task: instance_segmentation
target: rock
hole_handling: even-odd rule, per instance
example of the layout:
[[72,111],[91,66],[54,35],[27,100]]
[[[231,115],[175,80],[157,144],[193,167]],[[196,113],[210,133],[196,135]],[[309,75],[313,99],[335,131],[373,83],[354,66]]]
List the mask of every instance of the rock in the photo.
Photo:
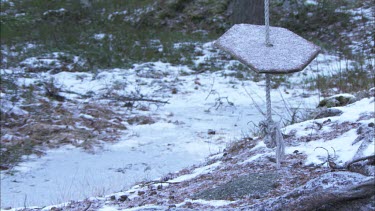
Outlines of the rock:
[[323,109],[318,109],[316,113],[315,118],[318,119],[327,117],[340,116],[343,112],[341,110],[333,108],[321,108]]
[[369,97],[370,95],[368,91],[360,91],[356,93],[355,94],[356,99],[359,99],[357,100]]
[[347,105],[355,102],[356,101],[356,97],[354,95],[348,94],[339,94],[327,98],[321,101],[320,102],[318,106],[319,107],[324,107],[328,108],[335,107],[339,107]]
[[126,201],[128,198],[128,196],[126,195],[121,195],[119,199],[118,200],[122,202]]
[[375,87],[372,88],[368,90],[366,90],[360,91],[354,94],[357,100],[359,100],[364,98],[375,97]]
[[171,94],[177,94],[178,93],[178,89],[176,88],[172,88],[171,92],[173,93]]
[[176,205],[170,205],[169,204],[168,209],[176,208]]
[[193,205],[192,202],[186,202],[185,205],[187,208],[192,209],[193,209]]
[[138,191],[138,196],[141,196],[145,194],[145,191]]
[[0,165],[0,170],[8,170],[9,168],[9,167],[4,165]]
[[209,129],[208,132],[209,135],[215,135],[216,133],[216,131],[211,129]]
[[370,89],[369,90],[369,95],[375,97],[375,87],[374,87]]

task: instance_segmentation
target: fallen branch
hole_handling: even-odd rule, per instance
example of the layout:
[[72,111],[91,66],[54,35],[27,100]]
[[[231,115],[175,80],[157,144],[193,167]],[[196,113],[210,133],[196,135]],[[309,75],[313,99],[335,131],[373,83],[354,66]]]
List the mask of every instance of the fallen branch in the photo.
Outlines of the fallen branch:
[[[370,155],[372,156],[368,156],[360,158],[355,159],[349,162],[345,165],[345,168],[352,172],[356,172],[367,176],[375,176],[375,155]],[[366,162],[361,162],[361,161],[369,160]]]
[[158,103],[165,104],[169,104],[169,102],[167,101],[158,100],[145,98],[141,97],[132,97],[120,96],[116,96],[115,99],[119,101],[123,101],[140,102],[140,101],[145,102]]
[[375,155],[371,155],[369,156],[364,157],[356,159],[355,159],[351,161],[346,164],[346,168],[349,169],[351,165],[357,162],[363,161],[365,160],[369,160],[373,159],[371,160],[375,161]]
[[332,148],[334,152],[334,156],[332,158],[331,155],[330,156],[329,152],[326,148],[322,147],[316,147],[314,150],[314,151],[319,148],[324,149],[327,153],[327,160],[323,163],[319,165],[322,166],[326,163],[328,163],[329,167],[332,169],[344,169],[344,167],[338,165],[334,162],[334,158],[336,158],[336,152],[334,148],[332,147],[330,148]]
[[144,187],[152,185],[158,185],[169,184],[167,185],[173,184],[177,184],[181,182],[174,182],[164,181],[154,180],[156,181],[151,181],[143,182],[139,184],[140,187]]
[[276,198],[267,200],[257,204],[244,208],[243,210],[299,210],[315,210],[327,206],[333,208],[336,206],[348,206],[348,209],[355,200],[360,199],[370,199],[361,203],[366,203],[371,202],[370,198],[375,195],[375,189],[373,188],[375,183],[375,178],[371,177],[366,177],[357,173],[347,172],[335,172],[322,175],[318,178],[311,180],[306,184],[295,189],[288,193]]

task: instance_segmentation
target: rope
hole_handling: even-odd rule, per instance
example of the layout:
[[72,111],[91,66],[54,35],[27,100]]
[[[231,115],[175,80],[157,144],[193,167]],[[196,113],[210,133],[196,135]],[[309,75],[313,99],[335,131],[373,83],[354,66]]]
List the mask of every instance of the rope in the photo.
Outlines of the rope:
[[266,99],[267,111],[266,115],[267,113],[267,121],[272,122],[272,118],[271,103],[271,99],[270,92],[271,88],[270,75],[268,74],[266,74]]
[[269,46],[273,46],[272,45],[270,41],[270,31],[269,26],[270,28],[269,19],[269,0],[265,0],[264,4],[265,4],[264,6],[265,10],[265,24],[266,30],[265,35],[266,41],[265,39],[266,46],[271,47]]
[[[284,157],[285,151],[285,147],[283,138],[279,124],[274,122],[272,119],[271,100],[270,92],[271,90],[271,82],[270,75],[266,73],[266,93],[267,115],[267,119],[259,124],[261,132],[264,138],[264,141],[268,149],[269,148],[276,148],[276,160],[278,170],[281,166],[281,162]],[[272,45],[270,41],[270,37],[269,14],[269,0],[265,0],[265,42],[266,46],[271,47]]]
[[264,144],[265,142],[267,148],[275,148],[276,146],[276,156],[277,168],[281,168],[281,162],[284,158],[285,152],[285,146],[279,123],[271,121],[265,120],[266,121],[262,121],[259,123],[260,131],[261,133],[264,138]]

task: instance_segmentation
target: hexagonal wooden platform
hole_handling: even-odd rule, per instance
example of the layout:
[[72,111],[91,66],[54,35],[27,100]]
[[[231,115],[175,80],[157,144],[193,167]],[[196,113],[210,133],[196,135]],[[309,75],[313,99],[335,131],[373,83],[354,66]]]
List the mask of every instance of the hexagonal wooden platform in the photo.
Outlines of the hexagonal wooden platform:
[[297,72],[302,70],[318,55],[320,48],[312,43],[292,32],[284,28],[276,27],[270,27],[270,41],[273,46],[271,47],[266,46],[265,41],[265,26],[246,24],[236,24],[215,42],[216,46],[230,54],[243,63],[249,66],[253,70],[260,73],[271,73],[276,74]]

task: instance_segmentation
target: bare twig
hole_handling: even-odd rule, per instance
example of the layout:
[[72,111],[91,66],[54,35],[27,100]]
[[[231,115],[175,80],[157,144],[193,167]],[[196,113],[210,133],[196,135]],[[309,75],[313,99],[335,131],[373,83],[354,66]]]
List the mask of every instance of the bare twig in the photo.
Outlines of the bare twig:
[[356,159],[353,160],[349,162],[345,165],[347,169],[349,169],[351,165],[357,162],[365,160],[374,159],[375,161],[375,155],[371,155],[369,156],[363,157]]
[[27,194],[25,194],[24,201],[24,208],[26,209],[27,198]]
[[[319,166],[325,165],[323,164],[328,163],[328,166],[332,169],[343,169],[343,167],[338,165],[333,161],[335,157],[332,158],[329,153],[329,152],[326,148],[322,147],[316,147],[314,150],[314,151],[319,148],[326,150],[327,154],[327,160]],[[331,147],[334,151],[334,155],[336,156],[336,153],[333,147]]]
[[86,211],[91,207],[92,203],[90,200],[88,206],[82,211]]
[[211,94],[212,93],[217,91],[213,90],[213,87],[215,83],[215,78],[213,78],[213,81],[211,85],[210,91],[206,98],[205,99],[206,101]]
[[251,94],[249,93],[247,89],[243,86],[244,89],[247,94],[251,99],[255,107],[258,111],[260,113],[265,117],[266,117],[266,115],[255,101]]
[[324,149],[327,153],[329,159],[330,157],[329,151],[325,148],[323,147],[317,147],[313,150],[316,151],[314,150],[321,148],[319,149]]
[[336,158],[336,152],[334,148],[332,146],[331,148],[333,149],[334,153],[334,158]]

